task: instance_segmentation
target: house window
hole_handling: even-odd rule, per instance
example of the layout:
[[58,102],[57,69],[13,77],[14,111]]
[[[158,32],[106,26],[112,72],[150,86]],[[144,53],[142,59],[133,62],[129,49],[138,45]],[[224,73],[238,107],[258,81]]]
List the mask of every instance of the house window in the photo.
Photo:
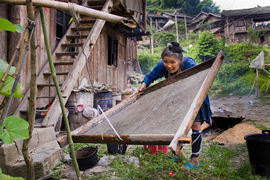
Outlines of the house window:
[[69,20],[70,22],[71,16],[68,12],[57,10],[56,15],[56,47],[57,45],[62,37],[63,37],[67,30],[69,26],[68,24]]
[[237,20],[236,25],[237,27],[241,27],[245,25],[244,21],[242,20],[238,21]]
[[118,40],[115,39],[109,36],[108,37],[108,65],[117,67],[118,55]]

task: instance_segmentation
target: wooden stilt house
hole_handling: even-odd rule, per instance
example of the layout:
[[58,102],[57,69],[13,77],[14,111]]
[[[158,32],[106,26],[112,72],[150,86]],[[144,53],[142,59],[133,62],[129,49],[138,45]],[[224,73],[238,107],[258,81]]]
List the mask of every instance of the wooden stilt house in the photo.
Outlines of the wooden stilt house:
[[[69,11],[65,11],[49,8],[45,8],[45,15],[52,53],[56,73],[62,92],[64,103],[68,101],[70,95],[73,89],[77,89],[81,84],[84,79],[90,86],[94,82],[101,84],[105,84],[117,91],[121,91],[125,89],[127,84],[127,72],[130,59],[137,61],[136,41],[134,37],[138,35],[130,27],[109,22],[105,20],[72,12],[72,7]],[[48,63],[40,19],[39,18],[35,32],[37,48],[37,59],[38,69],[37,88],[38,92],[37,97],[37,109],[46,115],[40,124],[44,127],[53,125],[55,126],[61,114],[61,110]],[[140,30],[140,36],[146,32],[145,28],[146,20],[146,0],[90,0],[72,2],[80,5],[96,10],[131,19],[136,22],[136,28]],[[30,55],[22,71],[20,82],[24,89],[24,98],[14,100],[12,108],[10,113],[27,118],[30,77]],[[6,4],[0,2],[0,17],[8,19],[13,23],[25,26],[27,19],[26,7],[22,5]],[[19,33],[15,33],[0,31],[0,58],[9,61],[12,56],[20,35]],[[75,19],[69,24],[71,17]],[[50,108],[44,109],[50,103]]]

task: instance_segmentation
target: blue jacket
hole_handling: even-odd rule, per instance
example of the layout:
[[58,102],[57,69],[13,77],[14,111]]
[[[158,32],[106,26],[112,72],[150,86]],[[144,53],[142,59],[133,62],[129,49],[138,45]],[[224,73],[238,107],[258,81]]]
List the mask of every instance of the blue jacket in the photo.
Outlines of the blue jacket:
[[[167,78],[168,76],[168,72],[166,68],[165,68],[163,64],[163,60],[160,60],[158,63],[151,72],[146,75],[143,81],[144,82],[145,82],[147,87],[153,82],[158,79],[163,77]],[[210,107],[210,103],[208,95],[207,95],[205,99],[204,103],[203,103],[197,116],[198,116],[200,112],[200,116],[199,118],[208,123],[211,124],[211,115],[212,115]],[[190,57],[184,57],[184,59],[180,67],[182,71],[190,68],[197,65],[196,64],[195,61]],[[196,116],[196,120],[197,118]]]

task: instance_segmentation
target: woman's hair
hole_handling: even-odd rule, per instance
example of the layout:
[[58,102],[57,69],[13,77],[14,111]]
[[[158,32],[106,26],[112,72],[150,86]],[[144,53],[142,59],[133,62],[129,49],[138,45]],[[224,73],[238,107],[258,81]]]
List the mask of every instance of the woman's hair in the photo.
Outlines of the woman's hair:
[[169,57],[173,57],[172,56],[177,58],[181,61],[183,57],[182,53],[183,51],[183,50],[179,44],[180,43],[174,42],[170,42],[172,43],[168,43],[166,48],[163,51],[161,55],[161,56],[163,60],[165,56]]

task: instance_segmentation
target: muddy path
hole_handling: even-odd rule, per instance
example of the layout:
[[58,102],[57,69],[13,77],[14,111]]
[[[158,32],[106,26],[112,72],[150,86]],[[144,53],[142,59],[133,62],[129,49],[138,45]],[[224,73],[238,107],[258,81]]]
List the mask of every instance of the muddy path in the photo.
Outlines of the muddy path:
[[249,96],[224,96],[220,97],[216,96],[211,96],[210,99],[212,112],[214,113],[220,110],[221,109],[231,112],[236,115],[240,116],[244,116],[246,118],[242,121],[247,122],[253,124],[258,128],[261,129],[270,129],[270,96],[263,96],[259,98],[258,98],[254,96],[247,97]]

